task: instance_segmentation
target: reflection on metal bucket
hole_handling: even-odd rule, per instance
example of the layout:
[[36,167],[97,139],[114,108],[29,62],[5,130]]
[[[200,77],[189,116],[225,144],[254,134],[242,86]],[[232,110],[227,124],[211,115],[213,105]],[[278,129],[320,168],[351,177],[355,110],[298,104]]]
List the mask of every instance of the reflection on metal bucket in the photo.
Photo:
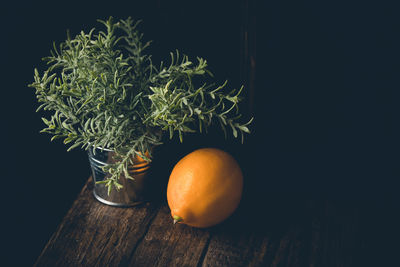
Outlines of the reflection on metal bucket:
[[114,159],[114,153],[112,150],[104,149],[96,149],[94,154],[91,148],[88,152],[91,169],[94,182],[94,188],[93,193],[97,200],[108,205],[122,207],[127,207],[137,205],[148,200],[147,197],[147,178],[149,174],[149,170],[150,164],[147,162],[143,162],[133,166],[129,167],[128,171],[134,180],[121,177],[118,182],[124,186],[120,190],[112,189],[109,195],[107,188],[104,184],[98,184],[95,182],[106,180],[110,174],[103,172],[102,167],[115,162]]

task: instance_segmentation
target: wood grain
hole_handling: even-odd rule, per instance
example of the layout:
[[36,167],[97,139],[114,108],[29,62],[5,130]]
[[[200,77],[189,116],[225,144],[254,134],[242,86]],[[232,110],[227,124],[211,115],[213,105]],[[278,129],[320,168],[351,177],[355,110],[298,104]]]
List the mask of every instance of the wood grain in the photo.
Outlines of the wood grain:
[[167,206],[163,206],[152,223],[146,236],[138,247],[133,255],[130,266],[196,266],[200,260],[203,252],[207,247],[208,241],[210,237],[209,231],[204,229],[197,229],[181,224],[173,225],[169,209]]
[[151,204],[127,209],[110,207],[95,200],[92,194],[92,183],[90,178],[89,180],[65,217],[58,229],[51,238],[34,266],[114,266],[117,264],[127,262],[130,254],[146,233],[150,224],[157,212],[159,207],[155,204]]
[[[90,179],[82,191],[38,258],[35,266],[275,266],[359,266],[359,262],[366,262],[363,256],[363,234],[360,230],[360,217],[358,204],[344,199],[338,200],[329,200],[321,198],[283,198],[268,205],[249,210],[250,203],[244,203],[232,217],[218,226],[206,229],[197,229],[181,224],[173,225],[169,209],[166,203],[154,203],[131,208],[117,208],[104,205],[94,200]],[[248,220],[257,209],[266,216],[253,220]]]

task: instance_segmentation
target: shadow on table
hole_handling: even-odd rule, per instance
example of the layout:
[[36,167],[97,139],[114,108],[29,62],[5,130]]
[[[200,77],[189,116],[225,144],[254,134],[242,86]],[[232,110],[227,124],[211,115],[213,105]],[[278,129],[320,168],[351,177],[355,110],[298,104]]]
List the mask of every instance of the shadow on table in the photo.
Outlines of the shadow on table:
[[347,266],[394,266],[393,263],[398,261],[396,256],[399,248],[398,241],[399,235],[395,196],[390,194],[376,196],[374,198],[357,195],[353,196],[345,195],[337,196],[317,194],[305,194],[289,192],[270,192],[260,196],[245,195],[236,212],[227,220],[221,224],[210,229],[213,234],[231,237],[233,243],[238,242],[247,243],[250,247],[250,253],[260,253],[261,247],[266,246],[269,251],[277,260],[281,257],[294,257],[296,261],[308,266],[312,262],[318,266],[328,266],[337,264]]

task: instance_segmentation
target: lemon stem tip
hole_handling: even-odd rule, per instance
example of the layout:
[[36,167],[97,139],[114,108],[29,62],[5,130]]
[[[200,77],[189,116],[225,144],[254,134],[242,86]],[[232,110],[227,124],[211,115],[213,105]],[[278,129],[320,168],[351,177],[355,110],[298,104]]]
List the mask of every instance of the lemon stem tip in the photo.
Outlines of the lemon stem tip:
[[174,219],[173,222],[175,224],[183,220],[180,216],[174,215],[173,218]]

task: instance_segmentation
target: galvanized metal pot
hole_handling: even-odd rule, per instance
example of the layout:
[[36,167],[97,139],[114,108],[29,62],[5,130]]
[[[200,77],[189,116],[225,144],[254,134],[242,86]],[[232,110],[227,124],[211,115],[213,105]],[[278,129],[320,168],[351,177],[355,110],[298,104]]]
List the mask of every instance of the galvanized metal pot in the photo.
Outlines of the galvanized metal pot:
[[114,151],[107,149],[95,149],[95,151],[88,149],[89,162],[91,167],[94,184],[94,188],[93,193],[95,198],[99,201],[105,204],[118,207],[128,207],[137,205],[150,200],[151,192],[149,187],[150,163],[146,162],[142,162],[128,168],[129,173],[134,179],[127,179],[124,177],[120,177],[119,182],[124,187],[117,191],[114,187],[108,195],[107,187],[103,184],[99,184],[95,182],[106,180],[108,178],[109,174],[103,171],[102,167],[115,162],[114,157]]

